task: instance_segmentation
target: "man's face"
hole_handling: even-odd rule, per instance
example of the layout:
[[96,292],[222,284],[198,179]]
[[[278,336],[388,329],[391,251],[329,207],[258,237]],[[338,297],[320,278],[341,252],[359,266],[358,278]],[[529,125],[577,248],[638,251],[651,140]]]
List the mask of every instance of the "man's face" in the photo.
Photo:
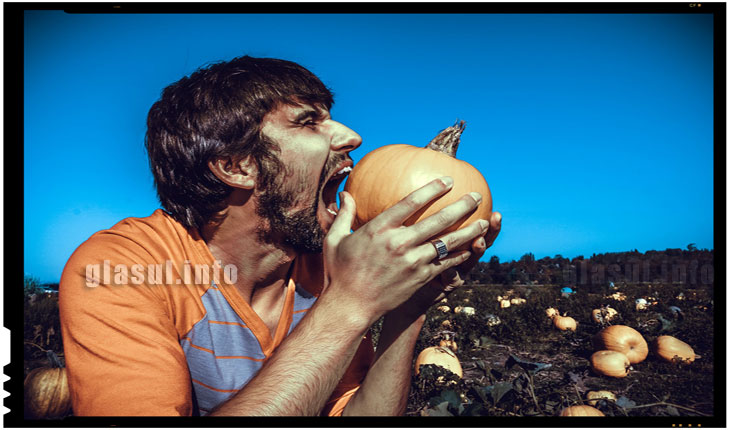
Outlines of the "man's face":
[[299,253],[321,253],[324,236],[331,226],[337,211],[336,198],[337,188],[350,171],[353,164],[348,154],[362,143],[361,137],[351,129],[331,119],[328,111],[322,107],[303,104],[294,106],[283,104],[265,116],[262,124],[262,133],[280,147],[279,160],[285,168],[272,184],[257,183],[258,213],[263,219],[259,234],[265,241],[282,243],[291,246]]

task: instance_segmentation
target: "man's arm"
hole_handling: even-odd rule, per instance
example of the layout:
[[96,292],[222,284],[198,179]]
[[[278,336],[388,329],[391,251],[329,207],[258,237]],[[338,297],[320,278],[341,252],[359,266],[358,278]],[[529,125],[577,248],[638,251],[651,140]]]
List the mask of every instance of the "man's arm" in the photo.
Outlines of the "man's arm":
[[[360,388],[345,409],[344,414],[357,416],[370,415],[403,415],[406,409],[411,379],[414,350],[420,331],[425,321],[425,316],[429,307],[463,284],[459,271],[464,274],[469,272],[486,250],[495,240],[501,228],[501,213],[495,212],[490,220],[490,225],[485,237],[478,237],[472,244],[473,253],[469,260],[456,268],[445,272],[421,289],[405,303],[395,310],[388,313],[384,320],[374,362]],[[449,247],[459,246],[456,242]]]
[[[450,183],[437,180],[414,192],[354,233],[350,233],[356,203],[348,193],[341,193],[342,207],[325,240],[325,286],[317,302],[252,380],[229,400],[210,415],[315,415],[319,413],[344,373],[368,328],[382,315],[396,308],[410,297],[422,286],[445,270],[465,262],[472,253],[465,251],[457,252],[434,265],[435,249],[427,240],[471,212],[477,204],[474,198],[468,195],[446,208],[440,215],[439,222],[419,223],[409,227],[402,227],[403,221],[430,201],[451,189]],[[387,374],[387,363],[394,361],[388,357],[411,345],[420,328],[415,326],[406,330],[408,336],[395,335],[392,341],[394,349],[384,348],[385,360],[374,363],[376,369],[385,363],[384,370],[375,372],[375,380]],[[462,229],[459,234],[472,239],[478,235],[478,231]],[[398,327],[389,333],[403,333],[402,322],[393,321]]]

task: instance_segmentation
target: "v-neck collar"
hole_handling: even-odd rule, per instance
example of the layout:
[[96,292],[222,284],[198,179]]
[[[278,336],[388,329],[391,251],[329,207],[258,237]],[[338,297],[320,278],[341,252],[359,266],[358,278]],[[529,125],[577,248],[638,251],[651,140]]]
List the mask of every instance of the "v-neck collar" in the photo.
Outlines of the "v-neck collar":
[[[266,324],[243,297],[234,285],[226,283],[224,279],[220,279],[220,285],[216,285],[236,313],[244,322],[258,340],[263,353],[268,358],[277,346],[281,343],[288,333],[291,324],[293,320],[293,309],[296,285],[292,277],[293,270],[290,269],[285,294],[284,305],[276,328],[273,335]],[[202,261],[207,261],[211,266],[217,261],[197,229],[189,232],[196,246],[193,247]],[[298,256],[291,264],[292,269],[297,263]]]

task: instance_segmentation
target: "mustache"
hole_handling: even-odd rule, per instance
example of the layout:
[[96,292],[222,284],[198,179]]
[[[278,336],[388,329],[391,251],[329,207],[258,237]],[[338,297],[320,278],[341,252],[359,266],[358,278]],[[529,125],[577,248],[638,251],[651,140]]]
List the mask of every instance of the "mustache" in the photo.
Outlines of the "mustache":
[[322,171],[319,183],[320,188],[324,185],[327,179],[330,178],[337,168],[339,166],[346,161],[353,161],[349,155],[350,154],[335,153],[332,157],[327,160],[325,167]]

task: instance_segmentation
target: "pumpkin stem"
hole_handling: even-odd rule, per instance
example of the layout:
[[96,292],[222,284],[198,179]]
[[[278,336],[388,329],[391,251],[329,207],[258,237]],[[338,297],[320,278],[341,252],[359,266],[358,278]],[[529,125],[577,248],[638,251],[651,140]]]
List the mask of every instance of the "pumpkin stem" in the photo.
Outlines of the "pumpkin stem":
[[454,158],[456,158],[457,149],[460,142],[460,137],[465,128],[465,121],[457,119],[455,124],[443,130],[434,138],[431,141],[426,147],[433,150],[441,152]]

